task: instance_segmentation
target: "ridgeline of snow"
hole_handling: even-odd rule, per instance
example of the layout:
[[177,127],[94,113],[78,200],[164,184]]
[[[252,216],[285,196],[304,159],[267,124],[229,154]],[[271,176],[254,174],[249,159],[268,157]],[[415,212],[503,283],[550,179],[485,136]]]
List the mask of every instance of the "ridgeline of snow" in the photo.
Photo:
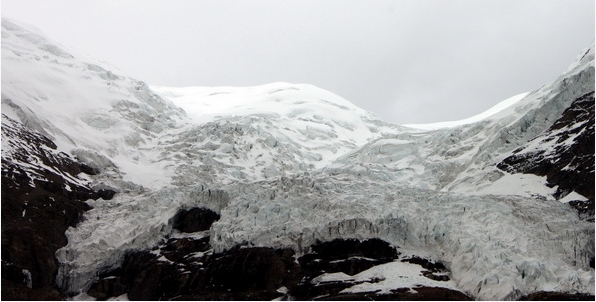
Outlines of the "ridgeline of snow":
[[546,129],[576,97],[594,89],[594,51],[592,47],[558,80],[524,96],[515,97],[490,110],[488,117],[434,130],[414,129],[388,124],[334,94],[309,85],[279,83],[247,88],[183,88],[149,87],[142,82],[115,74],[97,65],[81,61],[43,37],[9,21],[2,20],[2,113],[51,138],[61,150],[99,170],[100,175],[87,177],[95,188],[109,187],[119,192],[113,200],[88,201],[94,208],[85,214],[87,219],[67,231],[68,244],[56,254],[62,265],[57,279],[71,294],[86,290],[99,272],[118,265],[126,251],[149,248],[172,233],[170,220],[178,209],[203,206],[222,214],[210,231],[212,246],[219,252],[239,244],[293,248],[301,255],[314,241],[338,238],[380,238],[414,254],[430,257],[448,264],[456,287],[479,299],[512,299],[540,290],[594,292],[594,271],[588,263],[593,254],[594,225],[580,220],[572,209],[563,204],[528,197],[538,191],[543,194],[543,186],[524,190],[525,197],[484,195],[476,191],[508,193],[520,192],[507,187],[512,182],[499,182],[506,175],[493,166],[508,154]]
[[466,119],[455,121],[441,122],[426,124],[407,124],[403,126],[417,129],[426,130],[435,130],[443,128],[449,128],[475,123],[484,120],[515,104],[524,98],[529,94],[527,93],[521,93],[505,100],[500,102],[487,110],[481,113]]
[[[307,164],[308,169],[321,167],[343,154],[381,135],[398,131],[404,128],[380,121],[374,114],[367,112],[344,99],[332,93],[311,85],[282,83],[272,83],[253,87],[186,87],[182,88],[164,87],[150,87],[156,92],[185,110],[195,125],[200,125],[204,128],[211,124],[231,123],[255,129],[259,136],[271,135],[272,142],[268,148],[282,146],[297,149],[292,151],[301,163]],[[254,163],[248,162],[242,166],[250,166]],[[276,164],[275,168],[281,171],[280,166]],[[233,147],[238,145],[235,140]]]
[[[485,119],[469,124],[456,125],[450,122],[446,123],[449,127],[430,130],[418,129],[396,132],[371,141],[360,148],[349,152],[325,168],[332,173],[349,173],[359,175],[370,175],[378,179],[395,181],[430,189],[475,194],[484,190],[500,194],[514,194],[509,188],[500,186],[496,181],[505,176],[504,172],[496,168],[496,164],[511,154],[513,150],[528,142],[549,128],[577,98],[594,90],[594,46],[585,50],[577,62],[555,81],[529,93],[511,98],[496,106],[499,110],[488,110]],[[524,196],[542,195],[546,191],[551,191],[543,183],[526,189]],[[554,199],[548,195],[544,198]]]
[[178,128],[185,118],[183,111],[154,93],[143,82],[114,74],[98,65],[79,60],[61,47],[54,44],[39,34],[30,32],[12,22],[2,19],[2,113],[49,137],[57,146],[59,151],[72,154],[110,176],[105,179],[109,186],[121,187],[125,184],[115,184],[113,178],[133,186],[162,186],[164,173],[168,174],[165,168],[160,166],[152,151],[159,146],[158,140],[169,131]]
[[[361,130],[366,127],[364,120],[378,118],[338,96],[332,93],[311,85],[303,84],[293,84],[280,82],[251,87],[183,87],[179,88],[171,87],[154,86],[150,88],[173,102],[199,123],[203,123],[225,117],[240,116],[260,116],[274,119],[279,118],[289,122],[296,120],[301,121],[311,121],[317,123],[332,123],[342,128],[354,130]],[[359,142],[366,141],[366,137],[358,138]]]

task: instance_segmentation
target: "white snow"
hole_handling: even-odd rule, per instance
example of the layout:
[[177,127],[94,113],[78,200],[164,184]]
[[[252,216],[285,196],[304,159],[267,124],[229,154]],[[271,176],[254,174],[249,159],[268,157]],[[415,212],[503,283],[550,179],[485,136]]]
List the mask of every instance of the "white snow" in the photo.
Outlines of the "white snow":
[[[415,129],[388,124],[334,94],[307,84],[276,83],[254,87],[177,88],[153,87],[75,57],[37,33],[31,33],[16,24],[2,20],[2,113],[51,138],[61,151],[71,154],[101,172],[87,178],[95,188],[111,188],[120,192],[111,200],[87,201],[94,208],[85,213],[85,221],[67,231],[68,244],[55,254],[62,264],[57,277],[58,283],[72,293],[86,290],[99,271],[118,266],[127,250],[148,248],[169,236],[177,236],[169,221],[179,209],[201,206],[222,214],[209,232],[214,251],[223,251],[245,241],[257,246],[290,247],[302,254],[317,240],[379,238],[399,247],[444,262],[453,274],[450,285],[478,299],[515,299],[524,294],[542,290],[594,292],[594,270],[587,264],[593,255],[594,225],[580,220],[570,207],[548,199],[553,189],[545,189],[543,178],[505,174],[494,167],[504,156],[544,131],[576,97],[594,89],[593,48],[556,81],[528,94],[516,95],[474,118]],[[349,278],[361,280],[383,275],[382,289],[419,282],[415,272],[402,262],[383,265]],[[394,271],[404,269],[408,278],[398,278]],[[346,278],[337,274],[320,278]],[[535,199],[537,193],[548,200]],[[374,286],[363,282],[360,287]]]
[[417,287],[437,287],[448,288],[457,290],[456,284],[452,280],[446,281],[436,281],[423,276],[422,273],[425,269],[418,265],[396,260],[396,261],[378,265],[352,276],[346,274],[342,272],[332,273],[325,273],[311,280],[311,283],[318,284],[332,282],[353,282],[357,284],[343,290],[339,293],[376,292],[382,294],[389,294],[392,290],[406,288],[413,290]]
[[526,93],[522,93],[502,101],[485,111],[472,117],[461,120],[455,121],[440,122],[436,123],[424,124],[407,124],[403,126],[419,129],[428,130],[434,130],[444,128],[449,128],[473,123],[481,121],[486,119],[494,115],[515,104],[524,98],[529,94],[527,91]]
[[[346,289],[342,290],[341,293],[372,292],[380,290],[378,293],[387,294],[392,292],[390,290],[402,288],[414,288],[423,286],[448,288],[458,290],[455,284],[452,280],[446,281],[435,281],[423,276],[421,271],[424,269],[417,265],[405,262],[396,261],[376,266],[353,276],[354,281],[365,281],[364,283],[358,284]],[[376,280],[382,280],[380,282]]]
[[264,85],[251,87],[170,87],[152,86],[151,88],[162,96],[166,97],[182,108],[192,117],[199,120],[208,118],[213,119],[217,116],[251,115],[267,117],[290,116],[290,117],[326,120],[344,123],[348,125],[362,123],[354,118],[355,114],[334,115],[343,110],[355,112],[361,115],[369,114],[340,97],[327,91],[305,84],[273,83]]
[[26,269],[22,269],[22,272],[24,276],[25,274],[25,279],[24,281],[26,285],[28,288],[32,288],[33,284],[32,281],[32,277],[30,271]]
[[349,275],[345,273],[341,272],[336,272],[334,273],[325,273],[312,279],[311,282],[313,284],[317,284],[330,282],[349,281],[355,281],[356,279]]
[[[185,110],[196,125],[228,121],[238,124],[258,125],[257,132],[265,131],[272,136],[270,141],[273,147],[279,144],[289,144],[298,147],[304,162],[320,167],[344,153],[386,132],[391,132],[400,127],[379,121],[376,116],[357,107],[346,100],[334,94],[311,85],[283,83],[272,83],[253,87],[186,87],[180,88],[152,86],[153,90]],[[219,150],[225,153],[231,153],[229,144]]]
[[[495,195],[514,195],[532,198],[537,198],[551,201],[556,200],[554,195],[557,190],[557,186],[550,188],[547,185],[546,176],[539,176],[531,174],[513,174],[505,173],[502,177],[484,187],[471,188],[465,193],[473,195],[484,195],[488,194]],[[570,193],[557,201],[565,203],[574,200],[580,200],[584,201],[588,199],[575,191]]]
[[117,297],[110,298],[106,301],[130,301],[128,297],[128,294],[126,293],[124,294],[123,294]]
[[[2,112],[10,117],[51,138],[58,145],[58,150],[69,153],[74,149],[92,150],[116,162],[125,180],[147,185],[158,182],[155,178],[155,173],[138,172],[138,168],[150,164],[153,171],[160,169],[159,165],[151,165],[151,156],[157,145],[152,140],[157,137],[166,129],[179,127],[184,118],[182,110],[153,94],[144,83],[114,74],[93,63],[84,62],[74,57],[39,34],[29,32],[12,22],[2,19]],[[137,165],[126,165],[136,161],[142,161]],[[144,148],[144,152],[137,151]]]
[[[181,209],[193,207],[202,207],[210,209],[218,213],[227,205],[229,198],[225,192],[205,189],[200,186],[181,189],[160,190],[141,194],[118,194],[111,200],[90,200],[86,201],[94,208],[85,213],[86,220],[81,223],[75,228],[69,228],[66,233],[68,244],[63,248],[57,251],[56,256],[62,264],[57,276],[57,283],[73,289],[85,288],[95,276],[96,269],[110,267],[119,263],[127,250],[134,249],[138,247],[152,247],[164,239],[166,235],[172,233],[170,219]],[[199,236],[206,234],[202,232]]]
[[556,188],[548,188],[546,185],[546,177],[543,177],[531,174],[513,174],[505,173],[504,176],[493,182],[489,186],[482,188],[478,188],[469,192],[469,194],[482,195],[486,194],[503,195],[515,195],[529,197],[540,197],[546,199],[554,200],[553,194],[556,192]]
[[567,202],[579,200],[580,201],[586,201],[589,199],[584,196],[576,192],[571,192],[563,198],[559,199],[560,202],[564,202],[565,203]]
[[[439,259],[447,264],[459,289],[476,297],[499,300],[515,298],[517,294],[545,288],[545,284],[556,283],[559,291],[564,288],[590,292],[594,273],[588,265],[591,254],[581,247],[593,245],[593,227],[591,223],[578,221],[575,211],[557,202],[549,203],[538,199],[484,195],[474,196],[435,193],[390,182],[371,181],[365,177],[349,177],[342,175],[342,180],[324,174],[312,179],[296,178],[252,185],[248,188],[238,188],[242,193],[232,193],[230,206],[223,209],[222,218],[213,225],[211,242],[216,251],[226,250],[239,242],[248,242],[257,246],[284,246],[299,251],[319,240],[324,241],[340,238],[379,238],[404,249],[430,253],[433,259]],[[527,265],[528,258],[540,269],[540,277],[533,279],[522,278],[520,268]],[[581,249],[583,254],[577,254],[575,249]]]

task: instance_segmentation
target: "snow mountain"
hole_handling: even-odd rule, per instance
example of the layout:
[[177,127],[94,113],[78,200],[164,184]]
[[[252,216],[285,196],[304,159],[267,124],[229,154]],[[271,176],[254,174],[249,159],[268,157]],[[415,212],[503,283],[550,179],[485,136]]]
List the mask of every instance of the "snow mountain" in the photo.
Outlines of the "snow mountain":
[[478,116],[460,122],[402,126],[388,123],[328,91],[306,84],[275,83],[253,87],[154,87],[111,71],[102,64],[76,55],[27,26],[2,19],[2,297],[8,299],[94,299],[125,298],[133,300],[180,299],[184,300],[287,299],[377,299],[508,300],[553,297],[577,298],[594,296],[594,45],[586,49],[560,77],[538,89],[507,100]]

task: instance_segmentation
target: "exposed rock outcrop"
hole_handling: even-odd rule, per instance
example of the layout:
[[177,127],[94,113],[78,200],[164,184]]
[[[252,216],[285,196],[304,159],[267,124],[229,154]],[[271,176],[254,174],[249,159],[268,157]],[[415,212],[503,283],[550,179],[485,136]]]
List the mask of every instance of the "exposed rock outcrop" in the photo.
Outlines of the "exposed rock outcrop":
[[[569,205],[535,197],[549,190],[539,183],[528,191],[514,183],[522,196],[511,196],[510,183],[499,182],[504,172],[495,170],[495,160],[510,156],[498,167],[512,173],[532,173],[545,176],[559,199],[573,191],[588,198],[570,202],[585,220],[593,219],[594,183],[594,48],[593,44],[559,79],[508,104],[506,108],[474,123],[450,123],[453,127],[429,131],[404,128],[384,122],[332,93],[307,85],[276,83],[248,89],[215,88],[203,90],[193,108],[228,100],[230,107],[218,113],[199,112],[188,116],[174,104],[152,92],[146,84],[73,57],[42,36],[3,19],[2,28],[2,97],[3,113],[2,144],[2,299],[38,300],[95,297],[100,300],[121,296],[132,300],[267,300],[280,299],[323,300],[361,299],[454,300],[472,297],[483,300],[511,300],[542,290],[594,294],[594,224],[580,220]],[[537,294],[529,298],[553,297],[560,293]],[[474,192],[495,184],[492,192]],[[184,99],[189,89],[177,90]]]
[[[397,288],[390,293],[363,292],[359,293],[340,293],[343,289],[366,282],[378,282],[383,280],[323,282],[314,282],[315,278],[324,274],[339,272],[354,275],[379,264],[395,261],[399,254],[396,248],[379,239],[361,241],[353,239],[337,239],[330,242],[319,243],[310,247],[309,252],[298,259],[293,250],[262,247],[236,247],[223,253],[213,254],[208,243],[209,237],[199,238],[172,238],[163,244],[148,251],[130,252],[121,267],[101,275],[99,279],[87,293],[101,301],[127,293],[130,300],[264,300],[281,299],[316,300],[391,299],[424,300],[471,300],[466,295],[458,291],[447,288],[418,286],[415,290]],[[430,261],[415,257],[430,270],[437,271],[439,266]]]
[[549,186],[556,187],[555,198],[561,198],[574,191],[586,197],[589,201],[572,203],[572,205],[578,209],[582,215],[594,217],[594,183],[595,179],[594,170],[595,162],[594,157],[595,133],[594,92],[592,91],[576,99],[572,104],[552,126],[530,142],[514,151],[512,155],[504,159],[497,167],[507,172],[533,174],[540,176],[545,176]]
[[518,300],[523,301],[594,301],[595,297],[594,295],[590,295],[578,293],[573,293],[551,292],[541,291],[522,297]]
[[316,300],[329,301],[364,301],[368,300],[381,301],[474,301],[471,298],[459,291],[446,288],[430,287],[418,287],[412,290],[404,288],[393,290],[392,293],[386,294],[382,294],[373,292],[365,293],[360,293],[340,294],[328,297],[322,297]]
[[208,230],[213,222],[219,220],[220,215],[211,210],[204,208],[194,208],[187,210],[182,208],[173,218],[173,222],[172,227],[180,231],[189,233]]
[[84,201],[89,199],[106,198],[113,196],[114,192],[108,191],[97,192],[88,187],[78,175],[87,169],[66,153],[56,152],[56,145],[48,138],[3,115],[2,132],[3,147],[2,158],[2,277],[2,300],[52,300],[59,299],[63,293],[55,286],[55,277],[59,264],[55,257],[55,251],[66,244],[65,230],[69,227],[74,226],[82,219],[82,213],[90,208]]

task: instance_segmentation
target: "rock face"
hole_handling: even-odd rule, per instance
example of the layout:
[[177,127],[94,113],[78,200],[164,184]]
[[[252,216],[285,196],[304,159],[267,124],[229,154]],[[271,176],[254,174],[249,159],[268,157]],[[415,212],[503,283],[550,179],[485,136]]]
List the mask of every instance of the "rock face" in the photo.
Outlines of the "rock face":
[[548,129],[534,139],[523,146],[513,151],[513,155],[504,159],[497,167],[507,172],[533,174],[540,176],[545,176],[549,186],[553,187],[557,186],[555,197],[561,198],[574,191],[586,197],[589,201],[572,203],[582,214],[593,219],[594,215],[594,167],[595,163],[594,158],[595,149],[594,130],[595,121],[594,104],[594,92],[592,91],[576,99],[557,121]]
[[[313,300],[358,300],[362,299],[395,300],[471,300],[467,295],[449,288],[417,286],[414,291],[407,288],[397,288],[390,293],[364,292],[356,292],[344,293],[340,291],[359,284],[380,282],[384,280],[321,282],[317,281],[323,274],[344,273],[351,276],[364,271],[376,265],[398,260],[399,252],[383,240],[373,239],[362,241],[351,239],[339,239],[318,244],[310,247],[311,252],[299,257],[290,249],[276,249],[265,247],[237,247],[222,253],[213,253],[209,248],[208,237],[198,239],[194,238],[173,238],[150,251],[133,252],[127,256],[122,267],[102,274],[99,279],[87,293],[93,297],[102,300],[128,293],[127,297],[131,300],[261,300],[284,299]],[[419,262],[428,264],[433,262],[416,257]]]
[[594,295],[578,294],[570,293],[552,292],[548,292],[542,291],[538,292],[522,297],[518,300],[523,301],[594,301]]
[[391,291],[393,292],[386,294],[378,294],[373,292],[365,293],[340,294],[327,297],[322,297],[316,300],[339,301],[364,301],[368,300],[387,301],[473,301],[473,299],[458,291],[444,288],[430,287],[417,287],[416,289],[411,291],[407,289],[396,289]]
[[[209,243],[209,231],[194,232],[192,238],[186,233],[180,233],[147,251],[134,251],[127,254],[121,267],[101,273],[98,280],[92,285],[87,294],[99,300],[104,300],[126,294],[129,300],[265,300],[280,299],[317,300],[391,299],[412,300],[471,300],[468,296],[454,289],[417,285],[414,291],[407,288],[397,288],[390,292],[367,291],[341,292],[355,285],[381,282],[383,278],[356,280],[321,281],[326,275],[341,274],[354,276],[378,265],[398,261],[400,253],[395,247],[379,239],[360,240],[352,239],[337,239],[327,242],[319,242],[307,248],[308,252],[300,256],[290,249],[275,249],[268,247],[238,246],[221,253],[214,253]],[[211,225],[216,214],[203,207],[180,211],[171,222],[179,226],[182,220],[192,218],[193,223],[207,227]],[[420,274],[431,280],[448,281],[447,275],[435,276],[432,272],[448,274],[448,270],[440,264],[418,257],[411,257],[400,260],[419,265]]]
[[[416,129],[387,124],[338,96],[309,85],[277,83],[250,88],[202,88],[186,103],[197,112],[187,114],[171,101],[154,93],[146,84],[74,57],[43,37],[3,19],[2,28],[2,131],[2,299],[123,298],[134,300],[269,300],[276,299],[331,300],[391,299],[424,300],[513,300],[522,297],[537,298],[565,293],[594,293],[594,225],[588,221],[593,210],[594,148],[594,46],[587,50],[558,80],[507,102],[507,106],[476,121],[433,130]],[[229,102],[226,110],[207,113],[202,110],[224,101]],[[564,198],[583,212],[580,220],[575,210],[556,199]],[[173,90],[172,99],[185,98],[187,89]],[[543,175],[553,189],[545,186],[543,178],[520,173]],[[545,290],[559,292],[530,296]]]
[[386,242],[378,239],[371,239],[363,241],[352,239],[336,239],[329,242],[318,243],[310,247],[312,252],[307,254],[300,258],[300,264],[304,269],[306,277],[311,279],[323,273],[329,273],[342,272],[349,275],[354,275],[366,270],[374,266],[392,261],[399,256],[399,252],[393,247]]
[[173,228],[183,232],[189,233],[208,230],[213,222],[219,220],[220,216],[216,213],[208,209],[202,208],[194,208],[189,210],[181,209],[173,218]]
[[58,299],[62,298],[60,290],[55,287],[55,277],[59,264],[55,257],[56,250],[66,245],[65,231],[81,220],[83,212],[91,208],[84,201],[88,199],[111,198],[115,192],[107,191],[97,192],[85,185],[85,181],[77,176],[84,171],[90,173],[90,169],[66,154],[56,151],[56,145],[48,138],[3,115],[2,134],[2,263],[2,298],[8,300],[37,300]]

